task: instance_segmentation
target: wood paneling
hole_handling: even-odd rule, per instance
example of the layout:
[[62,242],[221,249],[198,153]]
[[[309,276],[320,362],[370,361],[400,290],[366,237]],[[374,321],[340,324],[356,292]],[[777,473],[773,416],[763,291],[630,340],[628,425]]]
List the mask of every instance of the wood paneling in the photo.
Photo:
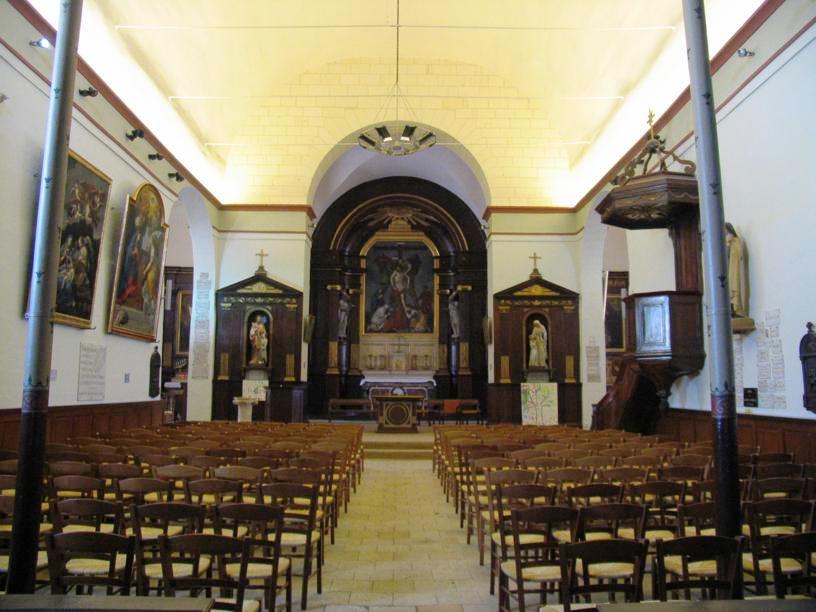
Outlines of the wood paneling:
[[[774,417],[740,414],[738,418],[737,432],[739,444],[759,446],[762,452],[791,452],[795,454],[797,462],[816,463],[816,420]],[[712,422],[710,412],[681,409],[669,409],[658,424],[657,432],[664,436],[683,441],[696,442],[710,439]]]
[[[59,406],[49,407],[47,419],[47,443],[59,443],[73,437],[112,433],[131,428],[145,426],[159,426],[162,422],[162,414],[165,403],[162,399],[157,401]],[[20,409],[16,409],[0,410],[0,448],[16,450],[19,440]]]

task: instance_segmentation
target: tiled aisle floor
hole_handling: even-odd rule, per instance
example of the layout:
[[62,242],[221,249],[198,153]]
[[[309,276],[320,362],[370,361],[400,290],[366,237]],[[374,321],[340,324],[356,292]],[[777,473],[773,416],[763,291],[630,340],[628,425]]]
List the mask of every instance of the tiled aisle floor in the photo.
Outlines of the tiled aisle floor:
[[479,567],[476,545],[465,544],[465,531],[461,530],[452,506],[446,503],[438,481],[431,471],[430,460],[366,460],[362,484],[352,499],[348,514],[341,515],[335,546],[328,546],[322,595],[318,595],[310,584],[309,609],[337,610],[352,607],[375,611],[387,606],[391,610],[414,610],[418,612],[491,611],[497,609],[497,600],[488,593],[489,570],[487,566]]

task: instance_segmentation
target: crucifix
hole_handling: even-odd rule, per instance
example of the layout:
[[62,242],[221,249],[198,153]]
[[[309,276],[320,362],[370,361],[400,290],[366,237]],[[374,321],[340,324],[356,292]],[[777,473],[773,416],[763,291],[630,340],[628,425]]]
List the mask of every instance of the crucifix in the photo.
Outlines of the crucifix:
[[534,269],[537,269],[537,260],[542,258],[539,255],[538,257],[535,251],[533,255],[528,258],[531,259],[532,259],[534,263]]
[[649,126],[650,141],[651,140],[655,139],[654,124],[655,113],[650,109],[649,109],[647,122]]
[[260,261],[259,265],[259,269],[260,269],[264,268],[263,263],[263,261],[264,257],[270,255],[267,253],[261,248],[261,250],[255,254],[255,255],[259,257]]

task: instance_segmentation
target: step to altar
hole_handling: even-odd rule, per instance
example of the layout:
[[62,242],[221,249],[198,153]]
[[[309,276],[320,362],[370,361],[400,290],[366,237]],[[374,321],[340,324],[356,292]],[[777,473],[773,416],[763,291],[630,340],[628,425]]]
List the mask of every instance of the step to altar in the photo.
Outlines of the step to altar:
[[426,459],[430,463],[432,458],[433,436],[430,431],[422,431],[418,433],[383,433],[365,432],[363,436],[363,443],[366,459],[385,459],[408,460]]

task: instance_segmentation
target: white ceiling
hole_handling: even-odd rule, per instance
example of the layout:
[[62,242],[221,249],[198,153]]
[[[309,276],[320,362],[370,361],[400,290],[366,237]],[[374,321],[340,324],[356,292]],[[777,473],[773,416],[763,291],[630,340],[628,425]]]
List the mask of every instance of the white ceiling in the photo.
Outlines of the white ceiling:
[[[149,126],[223,203],[309,203],[329,159],[351,148],[357,131],[378,121],[394,119],[397,36],[400,60],[400,118],[426,124],[449,135],[442,144],[461,156],[487,184],[486,202],[495,205],[570,206],[608,167],[606,160],[620,156],[643,131],[647,108],[663,111],[687,84],[680,0],[400,0],[397,28],[397,0],[86,0],[80,52]],[[712,53],[733,34],[759,4],[760,0],[707,0]],[[127,73],[141,71],[147,79],[127,79]],[[631,137],[609,139],[610,129]]]

